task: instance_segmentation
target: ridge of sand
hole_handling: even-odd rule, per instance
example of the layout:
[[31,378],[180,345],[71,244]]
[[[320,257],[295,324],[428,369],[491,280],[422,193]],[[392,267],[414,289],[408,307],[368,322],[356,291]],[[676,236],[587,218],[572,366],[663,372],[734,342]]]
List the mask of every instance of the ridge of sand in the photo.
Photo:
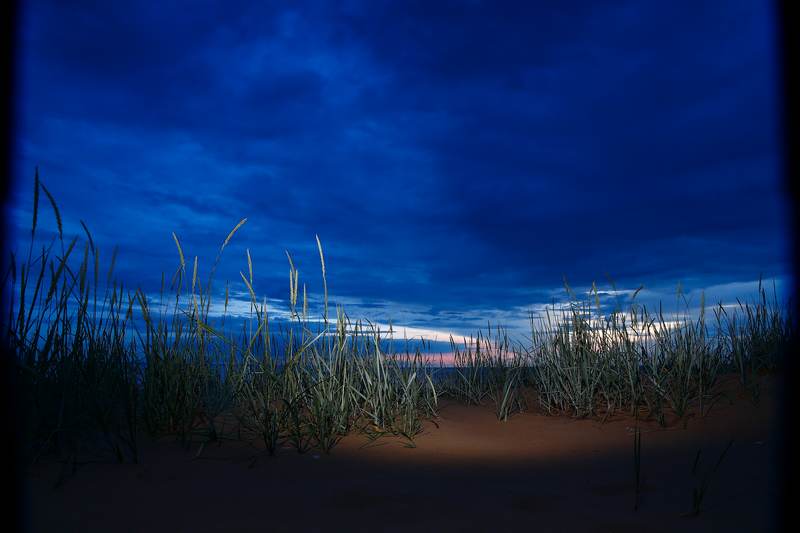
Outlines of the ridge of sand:
[[[427,421],[414,449],[405,447],[403,438],[383,438],[372,443],[362,435],[350,434],[328,455],[312,451],[302,455],[284,449],[274,458],[243,442],[208,445],[196,460],[197,446],[187,452],[171,441],[144,443],[141,465],[85,464],[58,490],[51,487],[60,467],[46,461],[32,468],[28,477],[32,531],[614,531],[769,531],[774,525],[777,425],[775,377],[762,378],[762,398],[756,406],[729,375],[721,383],[729,398],[716,403],[707,417],[690,417],[685,428],[673,420],[666,430],[653,421],[639,422],[642,433],[642,478],[640,508],[634,512],[633,427],[637,421],[620,413],[606,421],[550,416],[535,411],[516,414],[503,424],[488,406],[464,406],[451,401],[442,402],[437,426]],[[692,492],[732,438],[734,443],[711,481],[699,516],[682,517],[691,507]],[[702,450],[698,476],[690,473],[698,450]]]

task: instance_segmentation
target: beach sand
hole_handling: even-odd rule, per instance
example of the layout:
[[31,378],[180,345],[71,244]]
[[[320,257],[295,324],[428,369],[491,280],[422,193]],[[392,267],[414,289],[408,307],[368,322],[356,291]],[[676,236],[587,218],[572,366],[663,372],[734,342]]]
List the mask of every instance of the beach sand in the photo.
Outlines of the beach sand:
[[[172,440],[143,443],[142,464],[84,463],[59,488],[52,488],[62,467],[49,459],[32,467],[26,477],[31,531],[582,531],[613,532],[644,531],[773,531],[777,500],[777,448],[780,426],[776,417],[776,377],[763,377],[757,406],[730,375],[721,383],[730,398],[719,400],[706,418],[690,417],[685,428],[671,419],[666,429],[651,421],[641,422],[641,490],[638,510],[634,511],[633,418],[619,414],[606,421],[547,416],[534,408],[500,423],[489,406],[464,406],[448,401],[441,404],[439,424],[427,423],[414,448],[404,447],[404,439],[385,437],[371,443],[362,435],[347,436],[328,456],[313,450],[302,455],[284,448],[274,458],[249,445],[235,442],[206,445],[197,459],[198,441],[188,452]],[[733,444],[711,480],[699,516],[682,516],[692,508],[692,492],[733,438]],[[691,473],[698,450],[702,450],[696,476]]]

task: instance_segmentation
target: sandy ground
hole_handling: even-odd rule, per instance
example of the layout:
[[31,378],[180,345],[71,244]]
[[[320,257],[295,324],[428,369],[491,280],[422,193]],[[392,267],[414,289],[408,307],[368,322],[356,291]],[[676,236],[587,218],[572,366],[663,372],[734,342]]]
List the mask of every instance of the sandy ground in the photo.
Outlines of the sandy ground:
[[[31,531],[546,531],[711,531],[742,532],[773,531],[777,489],[776,445],[778,440],[775,378],[763,378],[761,399],[757,406],[727,379],[732,402],[720,400],[706,418],[690,417],[687,426],[672,423],[666,430],[651,422],[641,423],[641,489],[639,509],[634,511],[633,419],[620,416],[605,422],[554,417],[534,412],[515,415],[506,423],[497,421],[490,407],[468,407],[449,402],[442,404],[438,426],[428,423],[415,448],[405,448],[403,439],[383,438],[371,443],[363,436],[348,436],[328,455],[311,452],[301,455],[287,448],[272,458],[241,442],[207,446],[196,460],[197,444],[188,452],[171,441],[147,443],[142,450],[142,465],[84,464],[60,488],[52,488],[61,466],[46,462],[34,466],[26,477]],[[734,443],[710,482],[699,516],[682,516],[691,509],[692,492],[732,438]],[[702,449],[697,475],[691,474],[697,451]]]

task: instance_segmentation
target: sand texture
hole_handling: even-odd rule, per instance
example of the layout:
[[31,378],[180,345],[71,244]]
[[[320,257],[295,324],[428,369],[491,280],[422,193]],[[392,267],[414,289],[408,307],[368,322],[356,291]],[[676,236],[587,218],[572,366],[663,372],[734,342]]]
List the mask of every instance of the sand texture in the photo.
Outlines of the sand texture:
[[[670,419],[666,430],[653,421],[641,422],[641,490],[638,510],[634,511],[634,419],[621,413],[604,421],[548,416],[534,408],[500,423],[489,406],[466,406],[447,401],[441,403],[440,418],[416,439],[417,448],[405,447],[403,438],[385,437],[372,442],[356,433],[343,439],[329,456],[313,450],[302,455],[285,448],[272,458],[255,446],[233,441],[205,446],[198,458],[199,441],[187,451],[171,440],[143,443],[141,465],[94,462],[82,464],[57,488],[52,488],[63,466],[47,458],[32,467],[27,477],[31,531],[488,531],[581,531],[612,532],[723,531],[727,532],[772,531],[776,498],[776,446],[780,435],[776,415],[776,378],[763,378],[761,398],[757,404],[728,377],[722,386],[729,396],[716,403],[707,417],[692,416],[685,425]],[[733,444],[709,483],[699,516],[682,516],[692,508],[692,493],[732,438]],[[698,450],[702,450],[695,475],[692,470]]]

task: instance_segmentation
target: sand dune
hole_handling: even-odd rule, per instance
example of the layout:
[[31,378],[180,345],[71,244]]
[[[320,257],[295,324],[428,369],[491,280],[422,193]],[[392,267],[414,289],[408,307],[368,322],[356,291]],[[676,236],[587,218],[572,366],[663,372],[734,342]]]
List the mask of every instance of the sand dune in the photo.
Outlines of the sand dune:
[[[362,435],[349,435],[328,455],[311,452],[301,455],[287,448],[273,458],[242,442],[207,446],[196,460],[198,443],[188,453],[172,441],[148,442],[142,452],[143,465],[84,464],[59,489],[52,488],[61,466],[50,461],[35,466],[28,477],[32,531],[644,531],[771,531],[777,498],[775,478],[777,437],[775,378],[763,378],[761,401],[756,406],[729,377],[723,384],[729,398],[718,402],[706,418],[691,417],[685,426],[672,420],[666,429],[653,422],[640,422],[642,437],[640,508],[634,512],[633,418],[619,415],[604,423],[526,412],[499,423],[490,409],[443,402],[438,427],[429,422],[413,448],[405,447],[403,439],[385,437],[371,443]],[[732,438],[735,442],[711,480],[699,516],[681,516],[691,509],[692,491]],[[702,450],[696,476],[691,473],[698,449]]]

